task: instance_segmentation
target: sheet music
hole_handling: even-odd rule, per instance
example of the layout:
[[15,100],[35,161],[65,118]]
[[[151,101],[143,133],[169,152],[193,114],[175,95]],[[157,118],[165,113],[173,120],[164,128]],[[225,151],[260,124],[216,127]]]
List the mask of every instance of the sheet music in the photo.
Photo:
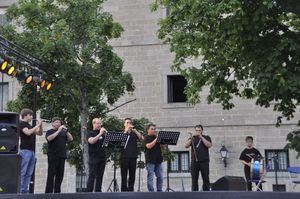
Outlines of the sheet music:
[[176,145],[180,134],[180,132],[166,131],[159,131],[158,136],[157,142],[162,144],[175,145]]
[[127,142],[128,135],[125,134],[121,132],[107,132],[107,133],[104,140],[103,145],[108,146],[110,144],[114,144],[112,143],[118,144],[123,147],[124,147]]

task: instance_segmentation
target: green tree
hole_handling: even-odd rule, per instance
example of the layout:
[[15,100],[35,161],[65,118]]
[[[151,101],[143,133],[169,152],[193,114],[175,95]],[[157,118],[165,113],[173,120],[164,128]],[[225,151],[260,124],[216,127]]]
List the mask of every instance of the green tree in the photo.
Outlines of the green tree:
[[[76,140],[81,143],[81,148],[75,141],[74,144],[80,152],[83,148],[84,154],[83,159],[86,166],[87,164],[87,145],[85,137],[88,126],[89,116],[91,113],[100,115],[107,109],[108,105],[114,104],[120,96],[126,92],[130,92],[134,90],[133,80],[131,75],[123,70],[123,62],[112,49],[108,42],[112,39],[120,37],[123,30],[120,24],[114,22],[112,15],[106,12],[102,8],[103,0],[20,0],[8,8],[6,15],[11,24],[1,29],[0,34],[4,35],[10,40],[27,50],[41,59],[43,63],[41,67],[47,74],[46,78],[55,80],[54,87],[50,92],[40,91],[38,98],[38,107],[42,112],[42,117],[49,118],[56,115],[61,116],[74,132]],[[20,108],[22,106],[32,107],[33,92],[32,85],[24,85],[16,103],[11,103],[10,107],[16,106]]]
[[[300,20],[299,16],[300,10],[299,2],[274,0],[228,0],[224,1],[210,0],[156,0],[152,7],[153,11],[159,7],[165,7],[169,11],[166,17],[160,21],[159,37],[165,42],[170,44],[171,51],[175,53],[175,58],[172,66],[173,70],[181,72],[186,78],[188,83],[185,92],[190,103],[195,104],[200,102],[200,92],[205,85],[211,89],[207,98],[208,103],[215,102],[221,103],[224,109],[230,109],[234,107],[232,100],[234,96],[250,99],[255,99],[258,106],[269,107],[274,103],[273,109],[282,113],[287,119],[291,118],[300,102]],[[187,63],[187,59],[202,59],[201,65],[190,67]],[[294,6],[286,5],[286,2],[290,3]]]
[[287,138],[286,140],[288,141],[287,145],[284,147],[287,148],[293,149],[298,152],[297,157],[298,159],[300,156],[300,128],[299,130],[300,125],[300,121],[298,121],[298,129],[288,133]]

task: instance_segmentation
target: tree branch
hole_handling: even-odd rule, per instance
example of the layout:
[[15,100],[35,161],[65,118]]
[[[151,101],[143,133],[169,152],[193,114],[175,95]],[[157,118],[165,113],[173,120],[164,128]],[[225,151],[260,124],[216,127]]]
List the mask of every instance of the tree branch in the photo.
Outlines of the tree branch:
[[114,108],[107,111],[102,114],[105,114],[111,112],[125,105],[134,101],[136,101],[136,98],[132,100],[130,100],[118,106],[114,107]]

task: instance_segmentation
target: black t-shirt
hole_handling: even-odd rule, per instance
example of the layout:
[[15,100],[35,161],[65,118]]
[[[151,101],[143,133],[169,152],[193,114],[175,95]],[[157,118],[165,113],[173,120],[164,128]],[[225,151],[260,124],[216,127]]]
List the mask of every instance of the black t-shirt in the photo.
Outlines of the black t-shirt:
[[[58,157],[65,158],[66,158],[66,148],[67,136],[67,132],[64,130],[62,130],[52,141],[48,141],[48,155],[54,155]],[[51,129],[46,132],[46,138],[56,132],[58,130]]]
[[20,149],[34,150],[35,142],[34,143],[34,138],[35,134],[32,134],[29,136],[24,133],[23,130],[25,128],[31,129],[32,127],[28,122],[22,121],[19,123],[20,135],[20,141],[21,139]]
[[129,139],[128,141],[125,149],[123,148],[122,147],[121,154],[121,158],[137,158],[138,156],[137,142],[138,138],[136,134],[133,132],[132,131],[129,135]]
[[[209,162],[209,152],[208,148],[204,145],[203,141],[201,140],[199,136],[193,136],[193,143],[191,143],[192,151],[191,150],[192,157],[192,162],[196,162],[196,159],[194,154],[193,145],[195,146],[195,151],[197,156],[198,162]],[[209,136],[205,135],[202,136],[208,141],[211,142],[211,138]]]
[[[163,162],[163,156],[162,158],[161,148],[159,143],[157,143],[150,149],[145,148],[145,153],[146,163],[148,163],[159,164]],[[146,144],[151,143],[154,139],[155,141],[156,136],[152,135],[146,135],[145,138],[145,142]]]
[[[98,141],[94,144],[88,144],[88,149],[90,161],[93,159],[104,159],[106,158],[105,147],[103,145],[104,140],[105,136],[104,134],[103,134]],[[88,131],[87,134],[87,140],[92,137],[94,137],[98,135],[99,134],[99,130],[94,130],[92,131]]]
[[242,152],[239,159],[242,160],[243,160],[248,163],[251,162],[251,157],[254,158],[259,158],[263,156],[261,154],[256,148],[252,147],[251,149],[245,148]]

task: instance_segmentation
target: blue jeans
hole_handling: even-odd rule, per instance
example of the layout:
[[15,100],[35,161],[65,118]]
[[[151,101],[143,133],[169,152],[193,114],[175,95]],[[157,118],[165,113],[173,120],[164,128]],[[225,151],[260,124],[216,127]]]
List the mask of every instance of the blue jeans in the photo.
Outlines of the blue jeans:
[[162,163],[156,164],[151,163],[147,163],[146,167],[147,171],[147,187],[149,192],[153,192],[154,190],[153,183],[153,179],[154,173],[155,173],[157,181],[156,184],[158,193],[162,191],[163,181],[163,168]]
[[34,151],[23,149],[24,150],[20,150],[21,162],[21,188],[20,192],[23,193],[28,193],[28,188],[31,178],[34,169],[36,158],[35,160],[35,155]]

